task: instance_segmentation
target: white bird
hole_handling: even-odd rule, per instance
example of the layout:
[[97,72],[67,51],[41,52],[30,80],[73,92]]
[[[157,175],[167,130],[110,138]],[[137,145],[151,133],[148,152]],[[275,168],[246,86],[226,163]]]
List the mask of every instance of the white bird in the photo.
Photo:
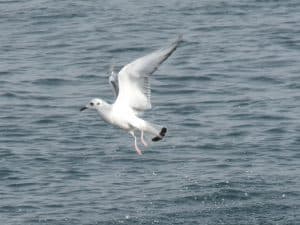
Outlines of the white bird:
[[[164,137],[167,131],[166,127],[159,126],[148,122],[138,117],[140,112],[151,109],[151,104],[150,97],[151,91],[150,87],[149,76],[155,72],[160,64],[162,64],[176,49],[183,37],[179,36],[176,41],[169,46],[153,52],[143,57],[137,59],[123,67],[117,75],[113,69],[109,79],[109,81],[112,86],[116,96],[116,101],[112,104],[110,104],[101,99],[97,98],[93,99],[84,107],[80,111],[87,109],[96,109],[104,121],[118,127],[123,129],[133,136],[134,140],[134,146],[137,154],[142,155],[142,150],[138,147],[137,142],[136,132],[140,132],[141,137],[141,141],[146,148],[148,145],[144,138],[144,132],[153,135],[152,141],[159,141]],[[157,127],[161,127],[158,130]]]

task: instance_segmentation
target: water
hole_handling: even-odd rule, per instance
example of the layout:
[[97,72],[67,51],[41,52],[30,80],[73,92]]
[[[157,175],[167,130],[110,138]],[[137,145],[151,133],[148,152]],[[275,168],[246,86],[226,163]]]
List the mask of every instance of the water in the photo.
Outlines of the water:
[[[27,224],[205,224],[300,224],[300,156],[299,152],[300,136],[299,104],[300,96],[300,4],[298,0],[278,1],[267,0],[235,1],[120,1],[60,1],[40,0],[20,1],[0,1],[0,127],[0,223],[8,225]],[[80,114],[79,109],[95,96],[112,101],[113,95],[107,80],[109,67],[114,63],[118,68],[134,59],[163,46],[182,32],[185,41],[155,75],[152,81],[152,101],[154,108],[144,116],[148,120],[166,125],[169,131],[165,140],[153,145],[140,157],[134,151],[132,138],[124,132],[107,125],[92,110]]]

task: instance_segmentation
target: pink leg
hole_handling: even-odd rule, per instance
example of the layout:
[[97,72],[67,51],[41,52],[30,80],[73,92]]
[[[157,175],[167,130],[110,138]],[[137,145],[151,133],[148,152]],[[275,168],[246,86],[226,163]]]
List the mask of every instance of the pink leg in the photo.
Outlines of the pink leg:
[[142,152],[139,148],[137,144],[137,140],[135,135],[133,131],[130,131],[132,132],[128,132],[134,137],[134,143],[135,149],[138,155],[142,155]]
[[135,149],[138,155],[142,155],[142,151],[138,148],[136,137],[135,138]]
[[141,132],[141,141],[146,148],[148,145],[146,141],[144,139],[144,133],[142,129]]

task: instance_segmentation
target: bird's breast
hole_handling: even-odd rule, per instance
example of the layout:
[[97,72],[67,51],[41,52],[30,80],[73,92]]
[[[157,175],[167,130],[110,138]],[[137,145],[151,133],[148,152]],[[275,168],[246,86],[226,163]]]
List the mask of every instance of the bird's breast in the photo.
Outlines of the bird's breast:
[[112,114],[111,115],[112,124],[121,128],[125,130],[131,130],[133,128],[131,124],[131,120],[132,120],[134,115],[132,115],[132,113],[128,111],[122,110],[113,110]]

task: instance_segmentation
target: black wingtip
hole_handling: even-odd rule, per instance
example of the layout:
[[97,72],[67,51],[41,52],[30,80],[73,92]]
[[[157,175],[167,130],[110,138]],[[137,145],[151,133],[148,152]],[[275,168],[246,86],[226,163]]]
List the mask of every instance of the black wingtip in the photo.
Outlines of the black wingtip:
[[164,137],[167,131],[167,128],[163,127],[160,133],[161,136]]
[[160,132],[159,134],[160,135],[155,137],[151,140],[154,142],[158,142],[156,141],[162,140],[165,135],[167,131],[167,128],[163,127]]

